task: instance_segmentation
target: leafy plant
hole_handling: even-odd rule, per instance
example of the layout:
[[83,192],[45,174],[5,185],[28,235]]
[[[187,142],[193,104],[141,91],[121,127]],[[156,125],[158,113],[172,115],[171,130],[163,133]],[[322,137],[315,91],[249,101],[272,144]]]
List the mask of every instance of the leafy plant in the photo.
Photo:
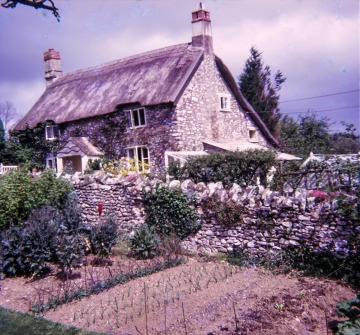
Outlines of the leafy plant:
[[348,318],[348,320],[337,322],[333,329],[336,335],[347,335],[360,334],[360,293],[358,293],[355,299],[349,300],[344,300],[339,302],[336,307],[337,312],[339,316],[346,317]]
[[270,168],[275,165],[275,154],[269,150],[250,150],[243,152],[231,152],[223,154],[217,153],[213,153],[206,156],[194,157],[190,159],[181,167],[175,164],[171,165],[171,169],[168,173],[181,180],[190,178],[195,182],[215,182],[222,181],[225,187],[229,187],[234,183],[244,186],[256,184],[258,176],[263,184],[266,185],[266,176]]
[[118,237],[118,226],[116,221],[113,216],[108,216],[104,219],[100,219],[100,223],[92,227],[90,231],[89,238],[92,253],[99,256],[108,256],[111,252],[112,247],[116,244]]
[[197,199],[187,197],[187,195],[176,189],[172,189],[164,187],[157,186],[154,192],[150,191],[144,193],[144,203],[147,216],[145,222],[149,226],[154,228],[156,233],[163,235],[175,235],[182,239],[190,234],[195,233],[200,229],[201,225],[196,209],[198,205]]
[[51,206],[55,208],[63,209],[72,192],[73,188],[72,184],[68,181],[61,178],[57,178],[52,170],[47,170],[43,172],[39,178],[34,178],[24,170],[19,170],[21,171],[8,173],[0,178],[0,231],[12,225],[21,225],[27,220],[32,210],[46,206]]
[[136,256],[147,259],[155,256],[158,247],[160,242],[160,238],[156,235],[155,231],[155,227],[151,227],[146,224],[142,224],[139,228],[135,229],[134,234],[130,239],[131,249]]
[[221,225],[228,226],[232,226],[238,224],[242,221],[242,217],[244,213],[244,207],[240,205],[233,202],[223,202],[216,199],[212,197],[203,201],[201,205],[204,211],[204,216],[207,221],[210,221],[212,216],[215,218],[217,223]]

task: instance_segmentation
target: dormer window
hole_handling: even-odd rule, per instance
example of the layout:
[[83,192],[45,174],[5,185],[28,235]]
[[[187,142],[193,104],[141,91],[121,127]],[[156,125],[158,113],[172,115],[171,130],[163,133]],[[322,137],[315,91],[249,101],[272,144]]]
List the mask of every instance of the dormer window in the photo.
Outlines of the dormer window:
[[45,131],[46,135],[46,139],[49,140],[54,140],[58,138],[59,136],[59,129],[57,125],[47,125]]
[[127,110],[126,113],[127,113],[128,123],[128,127],[131,128],[141,127],[146,125],[146,117],[145,108],[139,108],[137,109]]
[[221,111],[231,111],[230,100],[230,95],[228,94],[218,94],[219,107],[217,108]]
[[249,134],[249,138],[250,142],[259,142],[258,136],[258,132],[257,131],[254,127],[250,127],[249,129],[248,127]]

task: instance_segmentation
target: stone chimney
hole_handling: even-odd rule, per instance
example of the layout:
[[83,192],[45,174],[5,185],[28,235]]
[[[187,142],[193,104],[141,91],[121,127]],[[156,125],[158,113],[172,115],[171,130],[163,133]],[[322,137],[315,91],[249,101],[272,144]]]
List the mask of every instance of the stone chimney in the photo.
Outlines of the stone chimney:
[[206,10],[204,4],[200,2],[199,6],[196,10],[192,12],[192,46],[199,47],[203,47],[208,52],[213,52],[213,48],[212,35],[211,27],[210,12]]
[[48,87],[58,78],[62,75],[61,63],[61,59],[60,54],[59,52],[53,49],[49,49],[48,51],[44,52],[45,69],[45,73],[46,87]]

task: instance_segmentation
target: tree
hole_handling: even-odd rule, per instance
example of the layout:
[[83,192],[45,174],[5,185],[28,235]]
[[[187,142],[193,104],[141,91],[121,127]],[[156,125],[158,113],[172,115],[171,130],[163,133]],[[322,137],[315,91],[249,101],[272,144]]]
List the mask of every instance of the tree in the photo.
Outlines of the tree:
[[2,120],[0,117],[0,162],[2,162],[2,151],[4,150],[6,142],[5,139],[5,131]]
[[307,113],[307,114],[299,116],[297,121],[287,115],[282,118],[281,123],[281,141],[285,149],[296,155],[303,157],[307,157],[310,152],[321,154],[332,153],[332,150],[329,129],[330,126],[329,119],[325,117],[319,117],[313,113]]
[[7,133],[11,127],[16,121],[18,116],[16,109],[13,104],[12,102],[5,100],[7,101],[1,102],[0,103],[0,118],[2,119],[4,128],[5,128],[5,138]]
[[255,47],[251,47],[250,51],[251,55],[246,62],[243,72],[238,78],[238,83],[240,90],[261,118],[262,120],[275,137],[279,138],[280,134],[280,127],[279,123],[281,116],[278,106],[280,97],[278,93],[281,89],[281,85],[285,82],[286,78],[284,78],[281,72],[277,71],[274,77],[274,83],[271,79],[271,71],[268,65],[264,66],[262,58],[262,54]]
[[360,152],[360,145],[359,136],[355,135],[356,129],[353,124],[350,124],[344,121],[340,122],[345,128],[345,132],[337,132],[331,135],[331,141],[334,153],[341,154],[345,154],[356,153]]

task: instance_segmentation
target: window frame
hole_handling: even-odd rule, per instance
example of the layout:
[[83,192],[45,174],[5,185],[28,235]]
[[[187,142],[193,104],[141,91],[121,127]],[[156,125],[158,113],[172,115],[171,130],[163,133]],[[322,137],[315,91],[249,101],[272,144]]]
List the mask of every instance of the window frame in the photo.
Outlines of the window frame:
[[[136,128],[145,127],[147,124],[146,111],[145,107],[138,107],[140,108],[129,109],[125,110],[126,116],[127,114],[128,126],[130,128]],[[141,110],[143,113],[143,115],[141,115]]]
[[218,110],[224,112],[230,112],[231,110],[231,95],[227,93],[218,93]]
[[[60,131],[58,125],[46,125],[45,130],[45,136],[46,140],[55,140],[59,138],[59,135]],[[50,135],[52,135],[50,138],[49,134],[50,133],[49,131],[51,128],[51,133]],[[56,131],[53,130],[57,129],[56,130]]]
[[[137,146],[127,147],[126,150],[126,156],[128,160],[133,159],[135,160],[134,164],[137,172],[141,172],[146,173],[150,171],[150,155],[149,150],[147,146],[141,145],[142,146]],[[139,163],[139,162],[143,162],[148,165],[147,169],[142,165],[140,170]],[[129,155],[131,150],[133,150],[133,155]],[[146,151],[146,156],[144,159],[144,154]],[[139,158],[141,157],[142,159]]]

